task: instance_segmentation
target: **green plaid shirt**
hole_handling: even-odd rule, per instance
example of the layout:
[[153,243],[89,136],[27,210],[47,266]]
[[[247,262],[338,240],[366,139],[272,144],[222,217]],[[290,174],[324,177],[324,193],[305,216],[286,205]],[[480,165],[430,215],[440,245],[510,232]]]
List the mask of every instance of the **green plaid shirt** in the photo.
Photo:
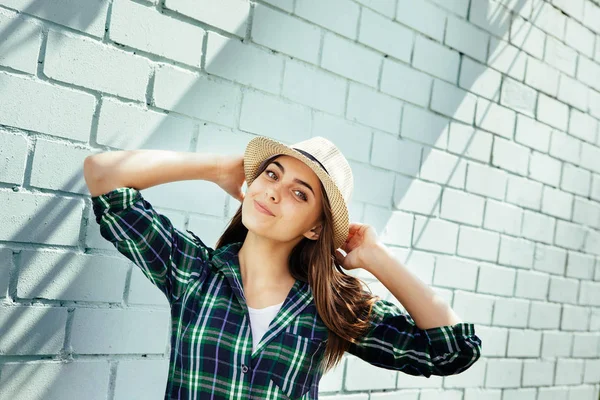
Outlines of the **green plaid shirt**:
[[[170,303],[172,327],[170,361],[165,399],[297,399],[306,400],[318,398],[318,384],[323,373],[318,366],[325,352],[328,330],[319,316],[308,283],[297,280],[254,352],[248,311],[243,291],[238,255],[242,242],[229,244],[216,249],[209,248],[192,231],[183,232],[175,228],[167,217],[155,211],[136,188],[121,187],[91,199],[102,237],[113,243],[117,250],[134,263],[154,285],[164,293]],[[422,330],[418,328],[412,318],[391,302],[380,299],[373,308],[372,329],[355,344],[351,345],[348,352],[376,366],[418,376],[445,375],[455,374],[467,370],[481,355],[481,341],[475,334],[473,324],[465,323]]]

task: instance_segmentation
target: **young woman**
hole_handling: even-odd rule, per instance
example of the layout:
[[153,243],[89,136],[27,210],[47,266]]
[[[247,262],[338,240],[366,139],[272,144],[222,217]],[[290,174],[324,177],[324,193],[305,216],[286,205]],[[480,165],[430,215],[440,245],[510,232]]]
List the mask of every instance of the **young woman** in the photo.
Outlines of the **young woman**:
[[[472,324],[462,322],[446,302],[395,259],[370,225],[349,222],[347,208],[354,188],[351,168],[337,147],[324,137],[314,137],[290,146],[260,135],[249,142],[243,156],[222,155],[153,150],[118,151],[96,154],[85,159],[84,172],[101,235],[141,269],[145,276],[165,294],[171,307],[172,325],[170,364],[165,399],[317,399],[319,379],[348,352],[376,366],[419,376],[460,374],[480,358],[481,344]],[[156,211],[140,194],[141,189],[168,182],[195,179],[211,180],[242,203],[213,250],[193,233],[176,230],[169,219]],[[341,269],[365,268],[379,279],[409,312],[365,290],[361,281]],[[245,180],[248,186],[245,194],[240,191]]]

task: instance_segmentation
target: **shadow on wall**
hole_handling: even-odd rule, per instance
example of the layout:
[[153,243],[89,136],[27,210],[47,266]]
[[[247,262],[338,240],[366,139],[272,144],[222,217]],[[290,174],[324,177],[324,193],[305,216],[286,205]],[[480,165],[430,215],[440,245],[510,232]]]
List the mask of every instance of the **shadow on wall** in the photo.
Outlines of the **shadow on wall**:
[[[167,305],[156,301],[157,289],[150,295],[139,287],[142,275],[99,236],[81,169],[90,145],[97,151],[140,148],[227,153],[241,152],[253,134],[266,134],[288,144],[306,138],[294,133],[277,135],[254,130],[254,118],[265,118],[252,96],[279,95],[284,66],[290,58],[251,43],[252,24],[244,18],[249,10],[241,11],[236,23],[221,25],[216,16],[201,16],[198,10],[145,3],[96,1],[82,7],[68,2],[59,7],[37,0],[30,3],[16,15],[11,10],[21,2],[4,0],[0,6],[0,48],[6,68],[0,71],[0,90],[15,94],[13,101],[0,107],[1,130],[25,133],[15,137],[10,157],[21,157],[25,168],[17,177],[2,177],[4,190],[0,237],[5,248],[0,250],[0,281],[8,276],[6,304],[0,311],[0,399],[52,398],[67,392],[74,397],[90,398],[89,385],[74,386],[69,383],[85,374],[107,390],[110,399],[119,389],[119,364],[154,350],[150,357],[161,361],[168,333],[168,310],[155,318],[148,309],[138,308],[135,317],[125,311],[132,304]],[[175,224],[214,237],[238,205],[214,184],[200,181],[176,182],[145,190],[145,197],[172,218]],[[435,147],[449,128],[447,118],[426,114],[422,131],[409,134],[408,139]],[[488,29],[503,37],[510,24],[505,14],[489,11]],[[469,98],[449,96],[441,106],[444,114],[459,115]],[[417,176],[434,151],[424,145],[406,175]],[[447,176],[447,185],[462,171],[463,159],[475,135],[474,130]],[[411,180],[396,176],[395,205],[410,193]],[[475,69],[461,79],[461,87],[469,89],[486,69]],[[136,335],[146,337],[148,326],[135,323],[152,321],[160,335],[142,342],[135,340]],[[477,103],[477,118],[486,118],[488,108]],[[190,210],[201,210],[209,217],[186,216]],[[245,119],[248,133],[238,129],[239,118]],[[146,28],[147,37],[126,33]],[[486,57],[503,56],[490,46]],[[139,18],[137,24],[123,20],[134,13]],[[164,390],[165,381],[155,383],[157,392]],[[99,362],[80,364],[65,363],[75,360]],[[161,21],[152,30],[147,21]],[[512,8],[517,14],[525,0]],[[109,361],[94,356],[110,354]],[[309,125],[303,135],[311,136]],[[343,141],[336,142],[344,152]],[[56,141],[57,136],[70,142]],[[31,107],[43,102],[43,107]]]

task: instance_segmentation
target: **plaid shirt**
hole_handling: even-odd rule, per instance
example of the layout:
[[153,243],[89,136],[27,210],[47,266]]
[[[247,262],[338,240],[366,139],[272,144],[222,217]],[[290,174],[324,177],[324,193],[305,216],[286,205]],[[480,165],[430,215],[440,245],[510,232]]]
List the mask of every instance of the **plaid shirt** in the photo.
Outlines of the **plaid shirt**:
[[[192,231],[183,232],[175,228],[167,217],[155,211],[136,188],[122,187],[90,199],[102,237],[113,243],[118,251],[135,263],[149,280],[164,293],[170,303],[172,327],[170,361],[165,399],[318,399],[318,383],[323,373],[317,366],[324,356],[328,330],[319,316],[308,283],[297,280],[258,346],[253,353],[249,315],[243,291],[238,255],[242,242],[229,244],[216,249],[209,248]],[[389,301],[380,299],[373,308],[372,329],[355,344],[351,344],[348,352],[376,366],[419,376],[456,374],[467,369],[481,356],[481,341],[475,334],[473,324],[465,323],[422,330],[418,328],[411,317]]]

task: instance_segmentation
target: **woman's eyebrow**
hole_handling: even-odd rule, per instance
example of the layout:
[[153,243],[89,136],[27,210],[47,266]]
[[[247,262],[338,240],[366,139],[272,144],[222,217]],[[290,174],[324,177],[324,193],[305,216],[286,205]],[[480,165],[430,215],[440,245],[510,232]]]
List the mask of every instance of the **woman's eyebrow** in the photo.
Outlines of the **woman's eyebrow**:
[[[297,178],[294,178],[293,181],[307,187],[312,193],[314,197],[315,194],[311,186],[308,183]],[[273,161],[272,163],[276,165],[281,169],[282,173],[285,173],[285,170],[283,166],[277,161]]]

